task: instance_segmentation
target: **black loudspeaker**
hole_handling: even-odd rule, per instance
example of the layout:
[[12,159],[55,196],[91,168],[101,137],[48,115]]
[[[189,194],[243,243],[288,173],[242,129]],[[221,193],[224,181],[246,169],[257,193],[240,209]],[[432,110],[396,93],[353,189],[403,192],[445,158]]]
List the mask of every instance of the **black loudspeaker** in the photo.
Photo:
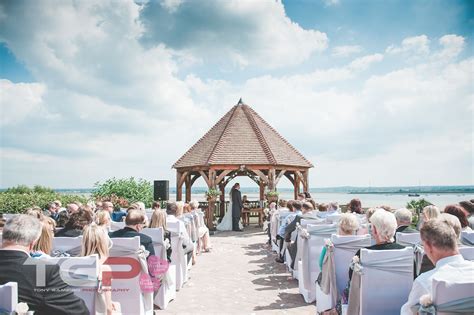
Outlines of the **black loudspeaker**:
[[155,181],[154,182],[154,200],[156,201],[160,200],[165,201],[169,200],[169,181],[167,180],[157,180]]

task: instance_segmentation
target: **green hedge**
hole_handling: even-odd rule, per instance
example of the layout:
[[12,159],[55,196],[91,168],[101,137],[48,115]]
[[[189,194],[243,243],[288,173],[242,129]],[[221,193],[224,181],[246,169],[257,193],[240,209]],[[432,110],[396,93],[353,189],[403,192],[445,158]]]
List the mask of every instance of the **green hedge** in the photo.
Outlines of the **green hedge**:
[[42,207],[40,208],[45,209],[49,203],[55,200],[60,200],[63,206],[69,203],[77,201],[83,203],[87,203],[88,199],[82,196],[76,195],[66,194],[62,194],[51,192],[45,192],[43,193],[37,192],[19,193],[6,191],[4,192],[0,192],[0,212],[5,213],[22,213],[26,209],[35,206]]
[[97,200],[108,200],[114,203],[115,206],[119,206],[125,208],[132,203],[142,201],[146,207],[151,207],[153,200],[153,190],[152,185],[150,182],[143,179],[136,179],[131,177],[124,179],[119,179],[115,178],[109,179],[103,183],[99,182],[95,183],[93,197]]

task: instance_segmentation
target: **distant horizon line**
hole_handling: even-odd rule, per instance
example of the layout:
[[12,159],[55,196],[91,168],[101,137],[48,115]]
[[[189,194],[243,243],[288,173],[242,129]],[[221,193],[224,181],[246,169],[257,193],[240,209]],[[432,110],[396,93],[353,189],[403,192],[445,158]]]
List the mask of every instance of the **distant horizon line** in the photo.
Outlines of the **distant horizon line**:
[[[350,185],[338,186],[316,187],[310,187],[309,190],[328,190],[332,189],[336,190],[347,189],[406,189],[437,188],[438,189],[449,188],[453,188],[474,189],[474,184],[469,185],[416,185],[394,186],[354,186]],[[63,187],[59,188],[53,188],[46,186],[40,186],[45,187],[55,190],[91,190],[96,189],[93,187],[81,187],[67,188]],[[241,189],[259,189],[258,187],[254,186],[241,186]],[[196,186],[191,189],[206,189],[209,187],[203,186]],[[294,187],[281,187],[276,189],[287,190],[292,190]],[[4,188],[0,188],[0,191],[4,191],[10,188],[17,187],[15,186]],[[173,185],[170,185],[170,190],[177,188]],[[33,188],[35,185],[31,186],[25,185],[25,186]]]

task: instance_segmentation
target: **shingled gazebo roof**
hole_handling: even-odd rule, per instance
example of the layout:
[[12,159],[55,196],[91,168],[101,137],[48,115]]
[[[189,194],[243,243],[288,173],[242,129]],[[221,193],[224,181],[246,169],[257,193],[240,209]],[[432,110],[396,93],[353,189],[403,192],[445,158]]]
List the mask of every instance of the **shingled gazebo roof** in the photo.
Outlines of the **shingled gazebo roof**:
[[314,166],[249,106],[240,101],[228,112],[200,139],[172,166],[177,169],[199,166],[226,165],[275,165],[292,166],[304,168],[310,168]]

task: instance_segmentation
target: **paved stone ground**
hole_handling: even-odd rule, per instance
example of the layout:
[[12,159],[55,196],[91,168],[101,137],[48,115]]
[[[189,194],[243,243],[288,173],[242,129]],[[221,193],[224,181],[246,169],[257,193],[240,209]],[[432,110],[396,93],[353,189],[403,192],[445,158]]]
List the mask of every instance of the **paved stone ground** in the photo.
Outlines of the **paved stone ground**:
[[211,237],[213,251],[209,253],[204,253],[197,257],[197,264],[191,269],[191,278],[177,294],[176,299],[170,303],[166,310],[155,312],[159,314],[316,314],[315,304],[306,304],[298,291],[298,284],[296,280],[290,279],[283,264],[279,264],[274,261],[276,256],[266,244],[267,236],[263,234],[262,229],[252,225],[245,228],[244,232],[219,232]]

